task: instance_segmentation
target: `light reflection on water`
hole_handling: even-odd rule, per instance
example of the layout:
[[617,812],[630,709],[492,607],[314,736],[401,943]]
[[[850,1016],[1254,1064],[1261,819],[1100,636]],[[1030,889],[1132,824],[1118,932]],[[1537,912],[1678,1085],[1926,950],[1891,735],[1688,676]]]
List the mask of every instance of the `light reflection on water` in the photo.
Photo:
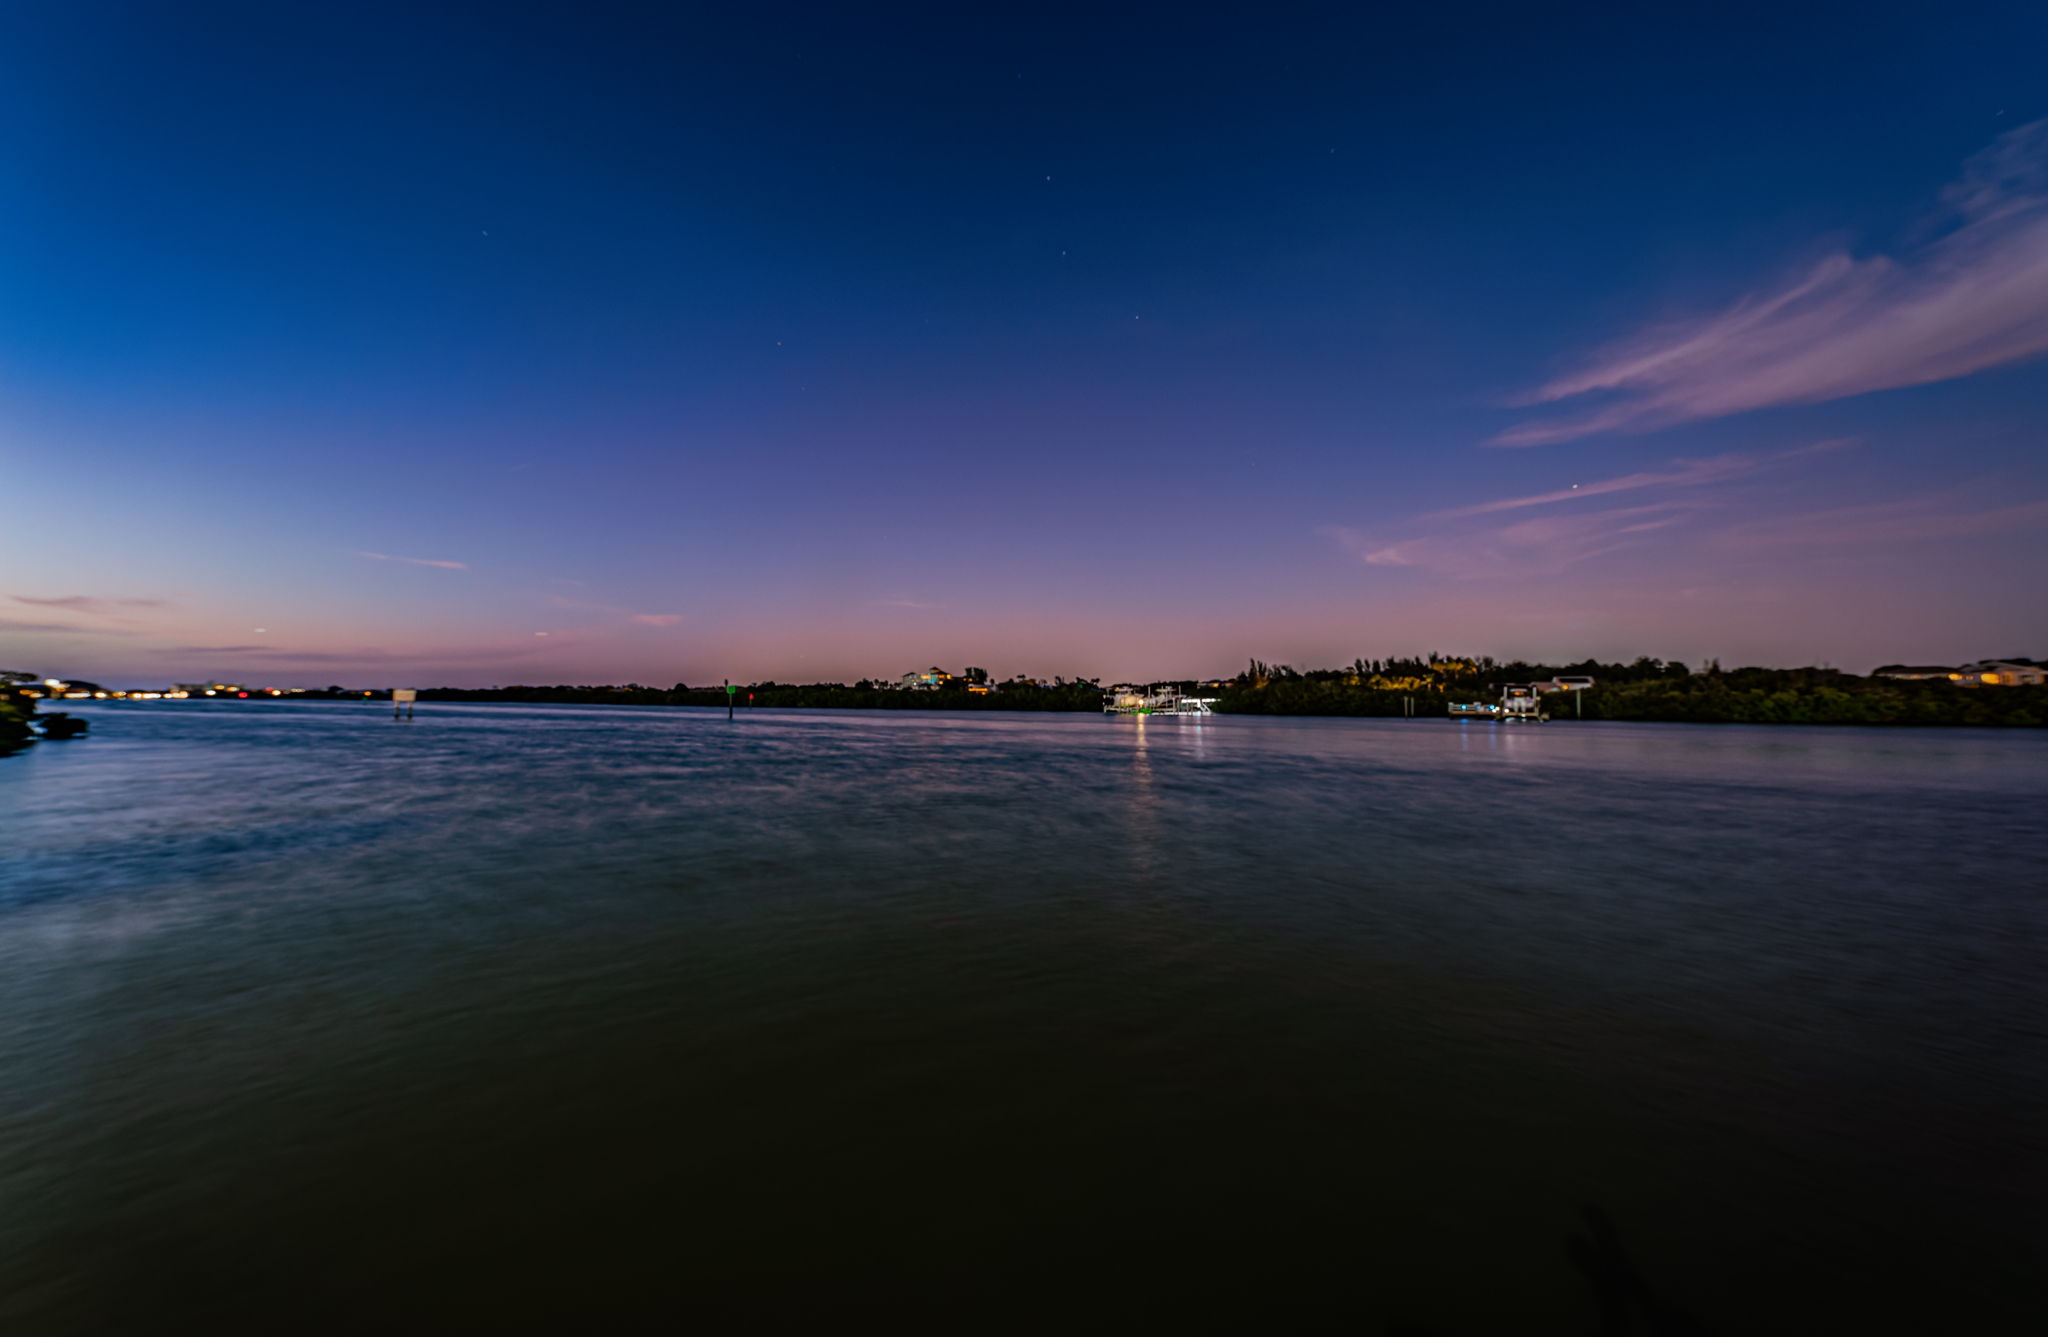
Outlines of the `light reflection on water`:
[[2043,738],[2023,733],[1410,722],[765,713],[431,705],[405,725],[373,705],[154,703],[90,708],[96,735],[0,764],[0,1330],[31,1332],[267,1331],[361,1331],[397,1308],[457,1331],[545,1330],[644,1317],[806,1324],[857,1311],[982,1329],[1070,1318],[1206,1327],[1334,1315],[1371,1332],[1400,1319],[1456,1332],[1587,1332],[1597,1308],[1561,1244],[1588,1202],[1611,1212],[1648,1280],[1715,1331],[1954,1329],[2027,1311],[2044,1211]]

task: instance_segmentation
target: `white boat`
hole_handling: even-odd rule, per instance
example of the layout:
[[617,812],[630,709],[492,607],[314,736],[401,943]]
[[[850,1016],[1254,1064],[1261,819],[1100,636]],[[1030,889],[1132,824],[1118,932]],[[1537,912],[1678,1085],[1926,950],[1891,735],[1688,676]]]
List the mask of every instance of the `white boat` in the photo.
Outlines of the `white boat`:
[[1449,717],[1457,719],[1472,719],[1508,723],[1544,723],[1549,719],[1542,702],[1543,696],[1589,690],[1596,682],[1591,676],[1573,675],[1539,682],[1505,684],[1499,703],[1451,703],[1448,707]]
[[1135,715],[1206,716],[1213,713],[1211,708],[1218,698],[1203,698],[1183,695],[1177,689],[1132,685],[1121,685],[1109,688],[1105,695],[1103,710],[1108,715]]
[[1529,683],[1505,684],[1499,710],[1499,718],[1506,723],[1546,723],[1548,716],[1542,711],[1539,684]]

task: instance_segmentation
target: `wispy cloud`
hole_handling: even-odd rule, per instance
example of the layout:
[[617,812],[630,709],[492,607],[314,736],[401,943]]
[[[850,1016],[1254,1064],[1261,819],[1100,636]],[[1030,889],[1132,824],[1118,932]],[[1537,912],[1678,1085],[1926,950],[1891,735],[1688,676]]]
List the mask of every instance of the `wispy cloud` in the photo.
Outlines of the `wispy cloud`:
[[[1848,441],[1825,441],[1787,451],[1673,461],[1666,467],[1537,494],[1513,497],[1417,516],[1407,524],[1379,534],[1334,525],[1319,531],[1365,566],[1415,569],[1459,580],[1552,576],[1602,556],[1643,548],[1654,541],[1695,561],[1705,555],[1806,547],[1894,546],[1922,541],[1963,539],[2026,528],[2048,529],[2048,498],[1995,503],[1987,480],[1938,493],[1815,510],[1756,513],[1777,494],[1750,481],[1768,470],[1845,447]],[[1627,505],[1599,499],[1627,493]]]
[[1717,546],[1741,549],[1782,546],[1834,546],[1891,544],[1978,536],[2048,523],[2048,499],[1998,506],[1972,506],[1956,492],[1877,503],[1779,515],[1729,526],[1714,537]]
[[1853,438],[1838,438],[1782,452],[1761,455],[1732,453],[1701,459],[1675,459],[1662,471],[1643,471],[1548,492],[1498,500],[1436,512],[1426,518],[1442,520],[1468,517],[1573,501],[1643,489],[1705,486],[1727,482],[1802,456],[1846,448],[1854,444]]
[[261,661],[274,668],[295,664],[314,665],[358,665],[391,668],[461,663],[496,663],[533,654],[543,647],[507,642],[463,647],[441,647],[419,650],[392,650],[374,646],[335,652],[293,649],[256,645],[189,645],[166,647],[152,651],[156,656],[169,657],[207,655],[233,656],[245,661]]
[[140,633],[128,629],[97,627],[0,619],[0,631],[22,634],[61,634],[115,636],[136,635]]
[[1719,315],[1656,326],[1595,353],[1583,367],[1537,388],[1521,402],[1539,405],[1596,394],[1607,401],[1577,417],[1524,424],[1492,439],[1497,446],[1534,446],[1610,432],[1642,432],[1779,405],[1821,402],[1875,391],[1954,379],[2048,353],[2048,120],[2013,130],[1967,161],[1960,178],[1943,192],[1945,230],[1934,241],[1895,256],[1832,253],[1788,282],[1746,296]]
[[1554,576],[1583,562],[1636,545],[1644,535],[1684,522],[1696,507],[1683,503],[1666,503],[1533,518],[1498,527],[1431,533],[1385,542],[1349,528],[1331,527],[1321,531],[1368,566],[1423,568],[1458,579],[1488,579],[1507,575]]
[[459,561],[432,559],[426,559],[367,551],[358,551],[358,556],[374,560],[396,562],[452,570],[469,570],[468,564]]
[[682,614],[641,612],[632,608],[573,598],[559,594],[547,594],[546,601],[550,606],[558,609],[601,613],[629,624],[648,627],[665,628],[681,625],[685,619]]
[[152,598],[108,598],[80,595],[44,597],[12,595],[14,602],[36,606],[55,608],[87,614],[118,615],[129,610],[163,607],[168,601]]
[[1807,458],[1841,450],[1855,443],[1844,437],[1779,451],[1726,454],[1703,459],[1673,459],[1665,466],[1538,493],[1502,498],[1420,515],[1387,535],[1334,526],[1321,531],[1366,566],[1421,569],[1458,579],[1555,575],[1593,559],[1639,547],[1655,536],[1724,510],[1739,496],[1740,482]]

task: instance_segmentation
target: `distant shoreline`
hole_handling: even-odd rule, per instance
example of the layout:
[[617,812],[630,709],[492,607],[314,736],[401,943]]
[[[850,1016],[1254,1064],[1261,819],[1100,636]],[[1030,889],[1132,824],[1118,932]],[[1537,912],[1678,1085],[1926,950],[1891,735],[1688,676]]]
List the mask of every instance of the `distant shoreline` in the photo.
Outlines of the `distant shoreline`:
[[[1572,715],[1568,707],[1547,722],[1567,726],[1577,723],[1654,723],[1720,725],[1772,725],[1898,729],[2009,728],[2022,729],[2045,727],[2041,722],[2025,719],[1915,719],[1893,720],[1820,719],[1745,719],[1603,714]],[[886,707],[843,702],[796,704],[758,701],[735,705],[734,714],[739,719],[753,712],[868,712],[883,714],[967,715],[993,713],[1015,715],[1100,716],[1100,708],[1030,708],[997,700],[972,705],[915,699]],[[512,700],[497,696],[475,695],[456,689],[434,689],[433,696],[422,690],[420,704],[443,704],[658,709],[723,712],[724,702],[600,699]],[[1385,720],[1404,719],[1397,711],[1269,711],[1219,710],[1212,716],[1288,718],[1304,720],[1370,719]],[[382,706],[388,703],[388,694],[333,696],[251,697],[246,703],[232,698],[218,699],[217,704],[325,703]],[[1488,720],[1469,720],[1436,713],[1404,717],[1410,722],[1441,721],[1472,729],[1517,728]]]
[[[1461,709],[1502,702],[1506,690],[1558,721],[2028,728],[2048,728],[2048,688],[2038,661],[1987,661],[1958,671],[1892,667],[1865,677],[1830,668],[1702,668],[1645,657],[1626,663],[1588,660],[1562,666],[1433,655],[1303,671],[1254,661],[1233,679],[1157,681],[1146,690],[1201,698],[1219,715],[1265,715],[1334,718],[1444,718]],[[578,704],[763,709],[1099,714],[1114,691],[1095,679],[997,680],[978,668],[957,676],[937,668],[886,682],[688,686],[529,684],[487,688],[427,687],[416,690],[418,703]],[[158,693],[103,693],[98,696],[187,697],[191,699],[390,701],[393,689],[290,689],[211,683]],[[1484,710],[1473,710],[1467,723],[1496,723]]]
[[[1545,709],[1554,720],[1955,727],[2048,727],[2048,686],[1969,686],[1950,681],[1858,676],[1831,669],[1708,668],[1695,673],[1684,665],[1646,658],[1625,664],[1592,661],[1554,666],[1432,656],[1423,660],[1359,661],[1343,669],[1302,671],[1255,662],[1235,679],[1163,684],[1213,700],[1215,714],[1385,718],[1447,718],[1454,703],[1497,700],[1503,683],[1576,678],[1594,685],[1545,697]],[[760,683],[734,689],[628,686],[521,686],[487,689],[432,688],[420,690],[419,701],[562,703],[760,708],[1099,713],[1105,690],[1093,680],[994,683],[952,679],[935,688]]]
[[[1684,680],[1605,684],[1550,701],[1554,722],[1611,720],[1637,722],[1860,725],[1884,727],[2048,727],[2048,688],[1960,688],[1947,684],[1853,679],[1861,687],[1845,687],[1824,671],[1739,670],[1732,674],[1690,675]],[[1090,685],[988,693],[759,685],[739,690],[731,699],[735,711],[778,709],[1092,714],[1101,712],[1102,693]],[[1390,690],[1345,683],[1321,683],[1305,678],[1227,685],[1216,695],[1216,714],[1355,718],[1447,718],[1449,703],[1479,696],[1478,690],[1437,686]],[[524,688],[470,690],[437,688],[420,691],[420,703],[443,701],[519,704],[596,704],[724,708],[728,697],[721,690],[656,690]],[[1756,681],[1757,676],[1819,672],[1823,680],[1798,683]]]

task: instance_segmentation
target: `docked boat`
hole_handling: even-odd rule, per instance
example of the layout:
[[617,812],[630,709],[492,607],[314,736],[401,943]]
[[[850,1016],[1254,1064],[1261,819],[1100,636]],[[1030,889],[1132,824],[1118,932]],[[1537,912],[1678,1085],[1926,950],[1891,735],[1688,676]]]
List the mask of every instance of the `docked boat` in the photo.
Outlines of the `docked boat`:
[[1543,706],[1543,698],[1550,695],[1583,691],[1594,686],[1594,679],[1587,676],[1568,676],[1541,682],[1505,684],[1499,702],[1452,703],[1447,706],[1450,718],[1505,723],[1544,723],[1550,718]]
[[1184,695],[1176,689],[1133,685],[1120,685],[1109,689],[1105,694],[1103,710],[1107,715],[1172,716],[1209,716],[1217,698],[1206,698]]

